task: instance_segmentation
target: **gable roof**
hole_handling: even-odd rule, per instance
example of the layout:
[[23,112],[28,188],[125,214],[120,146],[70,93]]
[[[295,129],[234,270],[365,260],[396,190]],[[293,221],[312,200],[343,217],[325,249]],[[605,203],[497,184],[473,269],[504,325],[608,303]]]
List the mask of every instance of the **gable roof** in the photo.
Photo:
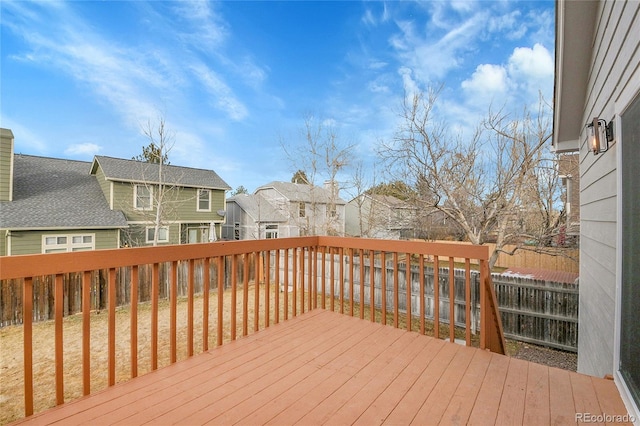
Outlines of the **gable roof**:
[[265,198],[258,195],[246,194],[239,194],[227,199],[227,203],[234,202],[256,222],[286,222],[287,218],[273,207]]
[[[305,184],[301,184],[286,182],[275,181],[259,187],[255,191],[256,195],[261,190],[273,188],[289,200],[293,202],[313,202],[327,204],[331,202],[331,192],[320,186],[313,186]],[[346,202],[338,196],[335,200],[335,204],[340,205],[346,204]]]
[[[91,174],[95,174],[98,167],[100,167],[105,175],[107,180],[125,182],[139,183],[144,182],[152,184],[159,183],[157,178],[160,168],[158,164],[116,158],[104,156],[95,156],[91,168]],[[232,188],[212,170],[200,169],[170,165],[163,165],[163,184],[182,186],[213,189],[224,190],[228,190]]]
[[95,177],[88,173],[91,163],[86,162],[15,154],[14,159],[14,192],[13,201],[0,202],[0,226],[4,229],[46,229],[69,228],[98,229],[127,227],[127,222],[122,212],[111,210]]

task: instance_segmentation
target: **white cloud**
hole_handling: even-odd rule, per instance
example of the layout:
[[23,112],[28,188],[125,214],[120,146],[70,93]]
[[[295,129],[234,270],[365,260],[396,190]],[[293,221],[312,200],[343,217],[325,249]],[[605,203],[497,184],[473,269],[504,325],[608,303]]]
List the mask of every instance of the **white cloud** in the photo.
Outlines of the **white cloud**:
[[469,50],[486,22],[487,15],[483,12],[479,12],[464,20],[451,28],[438,39],[434,40],[431,34],[431,28],[425,27],[425,34],[419,34],[413,22],[407,21],[397,23],[402,33],[391,38],[391,45],[397,50],[401,65],[413,71],[414,80],[422,84],[428,84],[436,80],[442,80],[451,70],[459,67],[463,62],[465,52]]
[[496,93],[502,93],[506,91],[508,84],[507,72],[505,68],[499,65],[485,64],[480,64],[476,69],[471,78],[462,82],[461,85],[463,89],[486,95],[490,95]]
[[536,43],[533,48],[523,47],[519,47],[514,49],[513,53],[509,59],[509,73],[512,75],[520,75],[524,78],[532,78],[539,79],[552,77],[554,73],[554,62],[550,53],[545,47],[540,44]]
[[246,106],[235,97],[231,90],[216,72],[210,69],[205,64],[199,64],[191,67],[192,72],[200,81],[208,92],[214,96],[214,103],[217,108],[234,120],[243,120],[248,114]]
[[64,152],[66,155],[75,156],[93,156],[97,154],[102,151],[102,147],[96,144],[92,143],[83,143],[79,144],[74,144],[67,147]]

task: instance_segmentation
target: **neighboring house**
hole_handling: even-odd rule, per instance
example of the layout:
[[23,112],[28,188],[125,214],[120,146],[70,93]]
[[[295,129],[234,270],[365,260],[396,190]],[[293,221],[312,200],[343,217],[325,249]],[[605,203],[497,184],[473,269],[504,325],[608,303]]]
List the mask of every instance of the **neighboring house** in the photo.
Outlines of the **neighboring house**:
[[[212,170],[198,169],[168,165],[157,164],[102,156],[96,156],[90,168],[90,173],[96,178],[111,209],[121,211],[125,214],[129,228],[123,235],[122,244],[135,246],[153,244],[155,230],[154,226],[158,205],[162,205],[162,225],[159,230],[158,242],[172,244],[198,243],[214,241],[219,238],[225,213],[225,192],[231,188]],[[163,187],[165,194],[162,202],[157,201]]]
[[[13,154],[13,133],[7,129],[1,129],[0,160],[0,255],[12,255],[115,248],[130,245],[147,245],[153,242],[155,231],[153,224],[157,212],[158,178],[159,165],[96,155],[93,162],[87,162]],[[218,239],[224,219],[225,193],[230,188],[214,171],[164,165],[162,182],[167,189],[162,224],[158,231],[159,242],[175,244],[213,241]]]
[[[640,419],[640,329],[638,318],[640,299],[640,176],[637,169],[640,162],[640,1],[571,1],[559,0],[556,9],[556,65],[554,125],[553,145],[557,152],[578,152],[580,161],[580,280],[578,372],[599,376],[612,375],[631,414]],[[606,146],[607,135],[606,126],[611,123],[611,137],[607,151],[593,152],[591,131],[596,129],[602,148]],[[594,117],[603,121],[593,127]]]
[[[339,197],[337,187],[327,183],[324,187],[305,184],[282,182],[272,182],[257,188],[252,197],[253,201],[244,205],[236,199],[236,209],[247,209],[242,213],[234,213],[234,218],[227,216],[225,224],[226,228],[245,225],[245,229],[254,228],[260,223],[265,223],[257,211],[266,211],[265,201],[273,208],[273,212],[268,213],[271,218],[283,216],[285,223],[278,222],[278,236],[332,235],[341,236],[345,234],[345,208],[346,202]],[[244,236],[241,231],[240,239],[251,239],[256,238],[255,233],[248,232]],[[243,224],[239,217],[243,217],[250,222]],[[281,216],[275,216],[276,212]]]
[[97,181],[89,172],[91,164],[87,162],[58,159],[17,154],[13,156],[13,133],[7,129],[0,129],[0,255],[14,255],[117,248],[120,240],[120,232],[127,228],[127,222],[122,212],[110,209]]
[[278,211],[264,198],[260,196],[251,194],[239,194],[227,199],[226,204],[226,221],[222,231],[222,238],[226,240],[238,240],[261,239],[290,237],[299,235],[297,227],[291,227],[288,223],[287,217]]
[[375,194],[361,194],[347,203],[346,208],[346,236],[387,239],[406,239],[415,237],[416,208],[404,201],[392,196]]
[[575,153],[567,153],[563,154],[558,154],[557,163],[559,177],[562,179],[563,189],[563,201],[565,206],[566,222],[562,224],[558,238],[558,245],[576,247],[579,240],[580,226],[580,181],[579,154]]

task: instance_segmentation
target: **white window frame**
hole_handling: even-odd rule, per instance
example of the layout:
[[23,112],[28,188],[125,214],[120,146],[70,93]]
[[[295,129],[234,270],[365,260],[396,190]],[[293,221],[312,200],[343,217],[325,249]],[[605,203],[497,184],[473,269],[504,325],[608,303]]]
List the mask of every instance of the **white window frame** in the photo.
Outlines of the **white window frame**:
[[241,238],[241,233],[240,224],[239,222],[235,222],[234,225],[234,240],[240,240]]
[[265,238],[268,239],[277,239],[278,237],[279,232],[279,228],[278,224],[266,224],[265,227]]
[[[133,201],[133,205],[135,210],[144,211],[148,211],[153,210],[153,188],[150,186],[139,184],[134,185]],[[147,207],[143,206],[139,206],[138,201],[143,199],[138,196],[139,188],[143,188],[147,190],[149,194],[148,195],[148,201],[149,205]]]
[[[209,189],[198,188],[197,190],[196,211],[201,212],[211,212],[212,195],[212,191]],[[204,193],[208,194],[207,205],[207,207],[203,209],[201,206],[201,194],[205,194]]]
[[[49,253],[68,252],[78,251],[95,250],[95,234],[51,234],[42,236],[42,253],[45,254]],[[55,242],[50,242],[51,240],[55,240]],[[81,241],[76,241],[81,238]]]
[[[150,244],[154,243],[153,232],[155,232],[155,226],[147,226],[145,229],[145,243]],[[168,243],[170,234],[168,226],[161,226],[160,228],[159,226],[160,236],[162,236],[162,231],[165,231],[166,237],[167,238],[161,239],[163,238],[158,238],[157,242],[160,243]],[[151,239],[150,236],[150,231],[153,231],[151,235]]]

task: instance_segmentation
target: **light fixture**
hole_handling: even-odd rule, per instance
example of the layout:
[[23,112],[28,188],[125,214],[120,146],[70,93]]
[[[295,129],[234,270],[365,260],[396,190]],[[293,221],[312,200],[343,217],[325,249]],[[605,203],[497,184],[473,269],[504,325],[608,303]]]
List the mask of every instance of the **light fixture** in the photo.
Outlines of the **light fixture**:
[[608,150],[609,142],[613,141],[613,121],[607,123],[607,121],[603,119],[599,119],[598,117],[594,117],[592,122],[587,124],[587,128],[590,130],[589,139],[589,148],[595,155]]

